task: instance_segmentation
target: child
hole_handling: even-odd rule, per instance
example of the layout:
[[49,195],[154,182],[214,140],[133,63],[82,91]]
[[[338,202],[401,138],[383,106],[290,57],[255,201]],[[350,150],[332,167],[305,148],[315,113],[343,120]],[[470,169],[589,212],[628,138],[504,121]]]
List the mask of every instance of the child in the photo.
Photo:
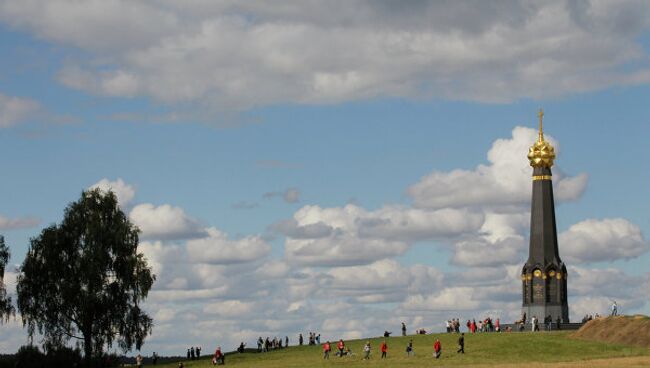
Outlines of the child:
[[411,356],[413,354],[414,356],[413,348],[413,344],[412,340],[410,340],[406,348],[406,350],[407,356]]
[[368,340],[364,347],[364,360],[369,360],[370,358],[370,354],[371,348],[370,343]]
[[434,355],[437,360],[441,355],[441,344],[439,340],[440,339],[436,339],[435,343],[434,344]]

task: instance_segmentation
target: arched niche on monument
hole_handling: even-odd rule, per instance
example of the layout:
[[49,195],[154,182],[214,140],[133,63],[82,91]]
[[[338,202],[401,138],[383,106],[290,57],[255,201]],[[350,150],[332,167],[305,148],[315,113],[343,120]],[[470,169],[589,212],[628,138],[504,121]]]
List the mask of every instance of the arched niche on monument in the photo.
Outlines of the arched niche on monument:
[[545,276],[546,284],[546,303],[554,303],[558,302],[558,294],[559,284],[561,280],[561,274],[558,280],[558,274],[554,267],[549,267],[546,272]]
[[545,284],[543,276],[543,271],[539,269],[534,269],[532,275],[532,299],[533,303],[545,303]]

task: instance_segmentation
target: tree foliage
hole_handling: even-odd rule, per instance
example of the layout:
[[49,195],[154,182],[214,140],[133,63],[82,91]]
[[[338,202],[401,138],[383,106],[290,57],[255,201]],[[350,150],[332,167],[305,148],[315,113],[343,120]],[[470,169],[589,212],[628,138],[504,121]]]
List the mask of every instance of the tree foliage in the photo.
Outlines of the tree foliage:
[[6,266],[10,257],[10,252],[4,241],[4,237],[0,235],[0,323],[8,321],[10,316],[14,315],[15,311],[13,306],[11,297],[7,295],[6,287],[4,282],[4,278]]
[[115,342],[125,352],[135,347],[139,350],[147,335],[151,333],[152,319],[140,308],[140,304],[146,297],[155,279],[143,255],[138,252],[138,230],[120,209],[115,195],[111,192],[104,193],[96,189],[83,192],[80,199],[66,207],[62,223],[45,228],[38,237],[32,238],[29,250],[20,270],[17,285],[17,304],[30,337],[37,331],[43,335],[46,344],[60,345],[72,339],[83,346],[86,362],[90,362],[93,356],[100,356],[104,347],[111,347]]

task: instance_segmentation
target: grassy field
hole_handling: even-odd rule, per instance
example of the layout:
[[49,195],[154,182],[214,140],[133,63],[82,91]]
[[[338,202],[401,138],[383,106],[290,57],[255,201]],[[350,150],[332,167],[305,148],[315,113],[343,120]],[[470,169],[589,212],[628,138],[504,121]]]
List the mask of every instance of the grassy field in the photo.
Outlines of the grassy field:
[[[441,334],[386,338],[389,350],[387,359],[380,359],[379,346],[383,338],[369,339],[373,348],[370,362],[362,360],[362,348],[366,340],[349,341],[347,344],[357,356],[340,358],[331,354],[329,361],[322,360],[322,350],[320,346],[302,346],[264,353],[231,354],[226,357],[227,366],[264,368],[305,367],[329,367],[333,366],[354,367],[380,366],[385,367],[462,366],[484,365],[491,366],[516,366],[533,362],[535,366],[554,367],[601,367],[612,366],[641,367],[650,365],[650,349],[644,348],[572,339],[568,332],[528,333],[498,333],[465,335],[465,355],[457,354],[457,334]],[[183,361],[184,367],[211,367],[210,356],[197,361]],[[433,345],[436,338],[441,339],[443,354],[439,360],[432,359]],[[413,339],[415,356],[407,357],[405,351],[409,339]],[[178,367],[178,362],[159,366],[169,368]]]

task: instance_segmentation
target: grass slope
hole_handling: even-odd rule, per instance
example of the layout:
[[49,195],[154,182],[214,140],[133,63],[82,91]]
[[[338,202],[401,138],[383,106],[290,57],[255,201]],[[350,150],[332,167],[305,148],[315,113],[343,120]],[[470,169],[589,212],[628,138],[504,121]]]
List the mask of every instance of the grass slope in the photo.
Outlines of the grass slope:
[[[333,366],[354,367],[378,366],[387,367],[456,366],[487,365],[498,366],[531,363],[584,362],[575,366],[590,366],[585,360],[610,358],[650,356],[650,349],[630,346],[572,339],[568,332],[526,333],[503,333],[465,334],[466,355],[457,354],[457,334],[418,335],[403,337],[393,337],[386,339],[389,349],[388,358],[381,360],[378,349],[383,338],[370,339],[372,347],[371,361],[362,361],[362,348],[366,340],[358,340],[346,342],[357,356],[339,358],[331,354],[329,362],[322,359],[322,350],[320,346],[291,347],[287,349],[266,353],[228,354],[226,362],[228,366],[265,368],[304,367],[329,367]],[[210,356],[197,361],[184,361],[184,367],[211,367]],[[442,358],[436,361],[432,356],[434,342],[437,337],[441,340],[443,351]],[[409,339],[413,339],[415,356],[406,358],[405,349]],[[178,362],[160,366],[168,368],[178,367]]]

